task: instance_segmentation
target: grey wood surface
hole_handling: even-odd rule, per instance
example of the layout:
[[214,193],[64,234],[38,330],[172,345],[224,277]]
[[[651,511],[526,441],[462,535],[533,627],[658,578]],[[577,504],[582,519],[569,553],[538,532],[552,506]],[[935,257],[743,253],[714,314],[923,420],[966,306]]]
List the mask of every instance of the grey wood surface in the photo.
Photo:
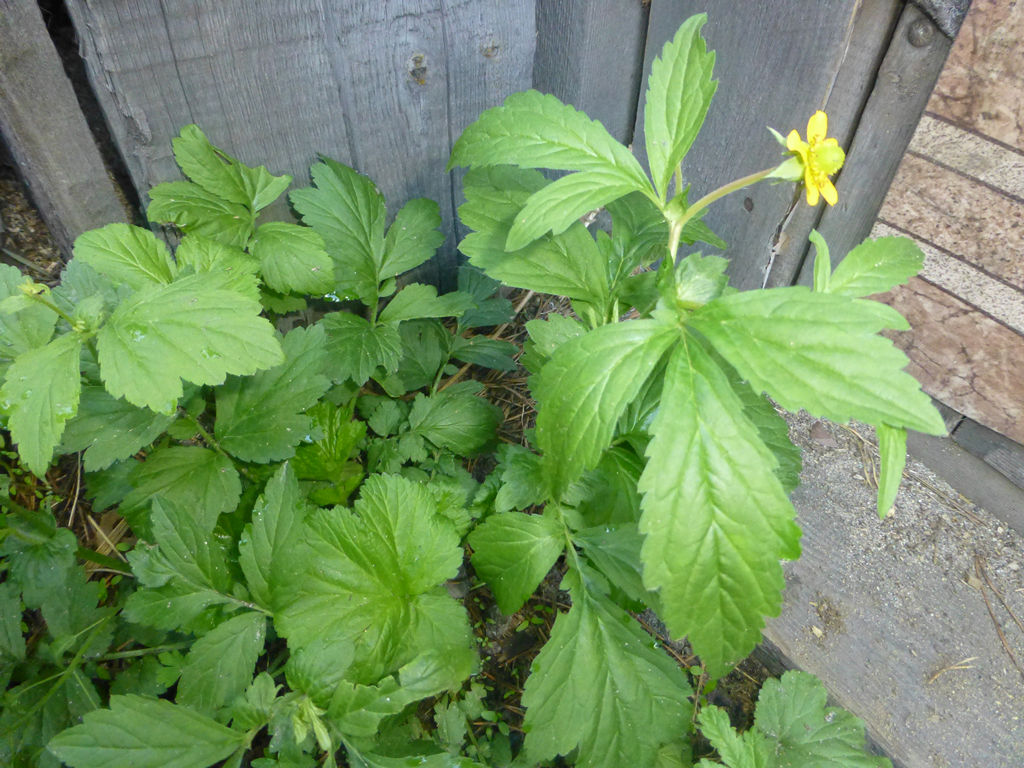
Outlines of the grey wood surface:
[[648,13],[648,8],[637,0],[541,0],[537,7],[537,48],[534,63],[533,86],[541,91],[551,93],[602,123],[616,139],[625,144],[631,143],[640,91]]
[[[771,126],[785,135],[793,127],[805,132],[807,120],[814,111],[825,107],[841,70],[861,3],[847,0],[780,0],[776,2],[745,4],[741,14],[729,0],[653,0],[649,22],[644,71],[649,73],[651,61],[685,18],[705,10],[710,18],[704,30],[710,48],[718,51],[714,74],[720,83],[702,131],[683,164],[684,179],[691,184],[691,201],[733,179],[782,162],[782,150],[764,127]],[[744,289],[761,286],[773,260],[778,234],[794,206],[793,186],[761,184],[722,200],[711,208],[704,220],[731,245],[724,254],[731,259],[730,272],[734,285]],[[853,125],[854,114],[830,114],[830,119],[840,131]],[[641,136],[643,114],[640,106],[634,149],[643,155]],[[794,233],[789,236],[805,240],[809,225]]]
[[46,29],[37,3],[31,0],[0,0],[0,131],[40,213],[64,254],[69,256],[73,239],[86,230],[111,222],[126,220],[127,213],[107,172],[57,53]]
[[[143,193],[155,183],[179,178],[169,143],[184,123],[198,123],[213,142],[249,164],[265,164],[271,172],[293,174],[296,187],[308,184],[308,168],[320,152],[357,168],[375,180],[387,198],[392,215],[406,200],[423,195],[439,202],[449,239],[427,280],[451,272],[455,257],[453,210],[458,193],[444,168],[453,139],[484,108],[501,102],[507,94],[529,87],[535,45],[533,0],[496,4],[482,0],[395,0],[386,3],[363,0],[285,0],[257,5],[241,0],[208,3],[197,0],[127,0],[115,3],[68,0],[68,8],[80,36],[90,77],[137,188]],[[271,213],[284,217],[283,205]]]
[[[824,212],[817,227],[830,246],[834,265],[852,248],[869,234],[882,203],[948,55],[951,43],[919,8],[909,4],[903,11],[858,123],[856,133],[847,151],[847,161],[838,179],[839,203]],[[813,259],[803,259],[798,281],[807,285],[812,282]]]

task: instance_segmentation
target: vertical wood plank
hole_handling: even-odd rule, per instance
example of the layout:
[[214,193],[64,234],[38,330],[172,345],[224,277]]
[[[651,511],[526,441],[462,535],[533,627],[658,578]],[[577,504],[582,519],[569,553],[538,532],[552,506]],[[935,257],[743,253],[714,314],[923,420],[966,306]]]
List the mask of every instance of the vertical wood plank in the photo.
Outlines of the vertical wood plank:
[[[89,72],[136,185],[143,194],[153,184],[179,177],[169,143],[184,123],[197,122],[214,142],[249,164],[265,164],[272,172],[293,174],[296,187],[307,184],[309,164],[322,152],[371,176],[386,196],[392,214],[411,197],[427,196],[439,202],[448,235],[453,233],[455,194],[452,177],[444,171],[453,138],[484,108],[499,103],[509,93],[529,86],[533,54],[533,0],[496,5],[475,0],[397,0],[385,3],[362,0],[287,0],[255,6],[244,0],[204,3],[197,0],[128,0],[115,4],[68,0],[69,10],[82,38]],[[418,279],[434,279],[454,266],[455,238],[450,236],[438,263]],[[283,201],[271,215],[286,216]]]
[[114,221],[125,221],[128,214],[106,169],[43,21],[38,5],[30,0],[0,0],[0,131],[47,226],[64,253],[69,256],[74,238],[86,230]]
[[640,90],[648,10],[639,0],[545,0],[537,6],[537,49],[534,64],[533,86],[543,92],[551,93],[602,123],[617,140],[626,144],[631,142]]
[[[838,179],[839,203],[823,213],[818,228],[829,244],[835,263],[869,234],[887,191],[945,62],[951,43],[923,13],[912,5],[907,5],[902,14],[872,91],[865,106],[852,143],[847,152],[847,161]],[[801,284],[812,284],[813,261],[805,258],[799,277]]]

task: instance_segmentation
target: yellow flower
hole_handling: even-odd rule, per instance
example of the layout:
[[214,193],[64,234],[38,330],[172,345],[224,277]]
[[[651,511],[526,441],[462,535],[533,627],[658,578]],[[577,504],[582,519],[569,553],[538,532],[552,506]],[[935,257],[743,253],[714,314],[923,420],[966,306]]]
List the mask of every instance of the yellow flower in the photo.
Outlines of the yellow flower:
[[795,157],[802,166],[808,205],[815,206],[819,201],[819,195],[824,198],[829,205],[835,205],[838,199],[837,191],[829,177],[837,172],[842,166],[845,159],[845,154],[835,138],[827,138],[827,115],[819,110],[809,119],[807,127],[807,142],[802,140],[797,130],[792,130],[786,140],[786,147]]

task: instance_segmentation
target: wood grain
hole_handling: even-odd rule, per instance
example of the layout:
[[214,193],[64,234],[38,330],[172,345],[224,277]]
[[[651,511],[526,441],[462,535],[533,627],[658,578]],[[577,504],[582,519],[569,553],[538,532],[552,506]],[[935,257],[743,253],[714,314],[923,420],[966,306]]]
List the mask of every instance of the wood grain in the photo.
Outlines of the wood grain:
[[47,32],[37,3],[26,0],[0,0],[0,131],[39,210],[51,233],[66,256],[70,256],[73,239],[84,231],[110,222],[127,220],[127,212],[108,174],[54,46]]

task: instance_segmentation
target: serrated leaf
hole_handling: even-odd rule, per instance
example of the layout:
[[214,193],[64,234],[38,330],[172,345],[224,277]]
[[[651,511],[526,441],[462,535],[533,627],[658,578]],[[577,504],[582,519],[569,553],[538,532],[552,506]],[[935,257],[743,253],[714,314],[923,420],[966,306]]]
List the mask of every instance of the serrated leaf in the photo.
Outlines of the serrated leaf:
[[[731,726],[728,715],[725,710],[712,706],[701,707],[698,719],[702,733],[718,752],[723,764],[731,768],[771,768],[780,764],[775,761],[769,742],[756,729],[739,734]],[[711,768],[720,764],[704,759],[697,764],[697,768]]]
[[282,222],[269,222],[258,226],[250,246],[250,252],[260,262],[263,279],[271,289],[284,293],[292,292],[301,294],[322,295],[332,290],[334,283],[334,263],[324,248],[323,238],[312,229]]
[[519,349],[513,343],[481,336],[472,336],[468,338],[457,336],[452,338],[451,356],[456,360],[502,371],[511,371],[516,369],[516,362],[514,358]]
[[301,532],[306,513],[306,508],[300,497],[295,475],[288,464],[284,464],[267,483],[252,512],[252,522],[246,526],[239,540],[239,563],[253,598],[258,604],[269,609],[273,603],[272,596],[275,586],[283,582],[282,571],[286,554],[294,546]]
[[463,382],[430,396],[417,394],[408,417],[411,431],[425,438],[438,447],[447,449],[461,456],[470,456],[477,452],[493,439],[502,414],[498,408],[486,400],[476,395],[480,385],[474,382]]
[[402,341],[396,328],[390,324],[379,324],[371,326],[367,320],[351,313],[337,312],[326,315],[321,322],[327,335],[327,361],[326,372],[334,381],[339,382],[349,379],[357,386],[364,384],[376,371],[378,367],[383,368],[386,373],[395,371],[398,367],[402,351]]
[[572,589],[573,609],[557,618],[549,640],[535,660],[524,689],[526,753],[534,763],[579,750],[575,764],[581,768],[651,767],[660,746],[677,738],[686,729],[692,711],[691,690],[682,671],[627,614],[605,598],[577,586]]
[[924,256],[919,246],[911,239],[904,237],[884,237],[866,240],[850,251],[835,269],[829,282],[829,292],[850,297],[861,297],[884,292],[895,286],[906,282],[920,271],[924,262]]
[[198,234],[193,233],[184,236],[174,254],[180,268],[190,268],[197,273],[211,272],[227,274],[233,278],[224,285],[257,301],[260,297],[259,282],[259,262],[240,248],[229,246]]
[[73,245],[74,256],[115,282],[124,283],[136,290],[144,287],[170,283],[177,271],[166,245],[149,230],[123,223],[113,223],[100,228],[87,231],[76,238]]
[[635,180],[623,180],[619,170],[601,169],[572,174],[563,177],[540,189],[529,197],[525,205],[515,218],[504,245],[507,251],[519,250],[548,232],[557,235],[561,233],[587,213],[637,190]]
[[525,168],[547,168],[570,171],[598,170],[617,175],[624,182],[633,184],[636,190],[649,189],[649,183],[641,167],[630,151],[612,137],[602,125],[551,95],[531,90],[510,95],[502,106],[487,110],[463,132],[453,147],[449,168],[460,166],[476,167],[480,166],[515,165]]
[[244,205],[228,201],[216,194],[207,191],[197,184],[189,182],[166,182],[152,187],[149,191],[150,202],[146,211],[147,218],[154,223],[173,223],[185,233],[195,233],[234,247],[244,248],[253,232],[254,224],[254,213]]
[[196,712],[161,699],[151,699],[136,695],[111,696],[110,709],[99,709],[85,715],[82,723],[58,734],[47,745],[48,750],[73,768],[205,768],[225,758],[249,742],[247,734],[230,729]]
[[651,603],[656,597],[644,587],[641,566],[641,551],[644,538],[634,523],[621,523],[614,525],[605,525],[581,530],[573,534],[573,542],[581,548],[585,557],[607,578],[608,582],[632,600],[642,604]]
[[379,319],[382,323],[396,322],[413,319],[458,316],[476,305],[471,295],[457,291],[438,296],[435,286],[417,283],[411,283],[397,293],[380,314]]
[[154,450],[144,461],[136,464],[131,474],[132,489],[121,503],[125,510],[142,509],[156,496],[187,509],[197,525],[206,532],[212,530],[219,515],[234,509],[238,502],[241,492],[240,478],[230,459],[210,449],[197,446],[179,446],[171,445]]
[[878,484],[877,510],[879,517],[884,519],[892,509],[898,493],[906,460],[907,450],[907,433],[905,429],[891,427],[882,423],[876,427],[880,454],[880,476]]
[[674,637],[687,636],[713,677],[723,676],[729,664],[747,656],[760,639],[763,616],[778,614],[784,582],[779,559],[798,557],[800,532],[793,519],[796,514],[774,472],[775,460],[744,413],[723,372],[691,336],[678,345],[669,360],[659,408],[650,429],[653,436],[647,450],[648,462],[638,485],[644,495],[640,531],[647,536],[642,551],[645,587],[659,590],[662,617]]
[[616,423],[629,402],[635,398],[665,352],[678,336],[677,332],[650,320],[638,320],[625,323],[605,325],[585,335],[571,339],[559,347],[533,383],[533,392],[538,404],[536,440],[544,456],[545,470],[556,498],[586,470],[594,467],[611,441]]
[[513,314],[512,302],[498,294],[500,283],[484,274],[480,269],[468,264],[464,264],[458,269],[457,290],[473,295],[477,306],[463,314],[459,320],[459,331],[468,328],[475,328],[485,326],[495,326],[511,321]]
[[182,379],[201,385],[223,383],[227,374],[247,375],[283,362],[283,354],[272,325],[259,315],[261,308],[257,302],[231,289],[230,276],[205,273],[183,277],[169,285],[143,288],[120,304],[99,332],[97,341],[100,369],[107,390],[116,397],[123,397],[130,403],[164,413],[171,413],[182,394]]
[[469,534],[468,541],[474,552],[471,559],[476,572],[491,588],[502,612],[507,615],[513,615],[532,594],[564,550],[566,542],[562,525],[550,517],[510,512],[489,517]]
[[564,315],[552,313],[545,319],[535,318],[526,322],[524,326],[529,334],[529,342],[524,346],[523,365],[532,373],[538,373],[557,348],[571,339],[586,333],[586,328],[578,321]]
[[489,276],[511,286],[583,300],[596,304],[602,303],[607,292],[605,260],[584,226],[577,222],[558,235],[545,236],[512,253],[506,252],[506,241],[517,216],[530,197],[550,183],[539,172],[505,167],[472,170],[464,177],[464,191],[467,202],[458,209],[462,223],[474,231],[459,244],[459,250],[469,258],[471,264],[481,269]]
[[57,337],[44,346],[24,352],[8,368],[4,385],[0,390],[0,408],[8,414],[7,426],[15,443],[22,463],[40,478],[44,476],[67,421],[75,415],[78,409],[81,388],[80,365],[82,338],[74,332]]
[[310,434],[312,420],[304,412],[313,406],[331,386],[330,380],[322,373],[326,362],[326,335],[322,326],[316,325],[307,328],[295,328],[285,336],[282,343],[285,359],[282,364],[249,377],[233,377],[216,392],[217,415],[214,434],[224,450],[241,460],[262,463],[284,460],[294,455],[296,446]]
[[[0,374],[7,362],[26,352],[43,346],[51,339],[57,318],[54,312],[41,304],[37,304],[12,315],[0,314]],[[0,300],[11,296],[20,295],[19,286],[30,279],[14,267],[6,264],[0,264]]]
[[871,755],[866,752],[864,723],[850,713],[838,708],[826,707],[827,692],[824,686],[812,675],[797,671],[788,671],[779,679],[766,681],[759,695],[755,716],[755,727],[774,743],[776,765],[812,765],[824,768],[883,768],[892,765],[888,759]]
[[65,582],[65,574],[74,569],[77,541],[73,533],[65,528],[57,528],[52,516],[39,513],[39,520],[51,534],[45,535],[34,525],[25,531],[18,531],[18,521],[12,521],[7,525],[23,536],[9,535],[0,545],[0,553],[9,557],[9,577],[22,593],[26,606],[31,609],[41,608],[54,594],[58,594]]
[[62,437],[61,450],[66,453],[85,451],[83,466],[88,473],[107,468],[116,461],[127,459],[152,442],[170,426],[174,419],[174,415],[160,414],[144,408],[139,408],[123,400],[113,398],[102,386],[90,385],[82,389],[78,412],[75,418],[69,421]]
[[255,664],[264,647],[266,636],[266,616],[254,611],[247,611],[223,622],[195,642],[186,657],[178,684],[176,702],[207,715],[215,716],[219,710],[244,692],[252,680]]
[[425,487],[396,476],[371,476],[364,484],[352,510],[319,511],[309,518],[307,539],[288,558],[293,568],[275,611],[275,625],[280,634],[288,638],[290,647],[301,647],[325,636],[354,645],[356,652],[350,680],[371,684],[428,649],[436,634],[429,629],[439,610],[447,624],[445,642],[433,646],[434,650],[454,656],[476,655],[464,610],[438,585],[455,575],[463,558],[458,535],[450,521],[437,513],[437,501]]
[[689,150],[703,123],[718,82],[711,79],[716,53],[708,52],[700,31],[707,19],[706,14],[697,14],[687,19],[652,64],[645,101],[644,126],[647,156],[655,186],[661,198],[665,199],[669,181]]
[[21,631],[22,611],[22,603],[19,589],[13,582],[7,581],[0,585],[0,661],[6,664],[9,660],[22,661],[25,657],[25,641]]
[[381,280],[399,275],[420,265],[432,257],[437,249],[444,242],[445,236],[439,229],[442,223],[438,203],[425,198],[417,198],[409,201],[399,210],[387,234],[379,274]]
[[328,252],[335,263],[334,275],[337,293],[360,298],[365,304],[374,303],[380,278],[379,269],[383,250],[386,211],[384,198],[370,179],[335,161],[325,158],[310,168],[315,187],[293,191],[289,198],[304,222],[323,237]]
[[806,410],[810,414],[839,422],[856,419],[877,425],[881,423],[910,428],[930,434],[945,434],[945,424],[916,381],[901,369],[907,364],[906,356],[876,332],[884,328],[906,328],[905,322],[897,313],[876,302],[848,298],[833,294],[812,293],[805,287],[797,286],[726,295],[697,310],[687,322],[699,331],[756,391],[765,392],[788,411]]

